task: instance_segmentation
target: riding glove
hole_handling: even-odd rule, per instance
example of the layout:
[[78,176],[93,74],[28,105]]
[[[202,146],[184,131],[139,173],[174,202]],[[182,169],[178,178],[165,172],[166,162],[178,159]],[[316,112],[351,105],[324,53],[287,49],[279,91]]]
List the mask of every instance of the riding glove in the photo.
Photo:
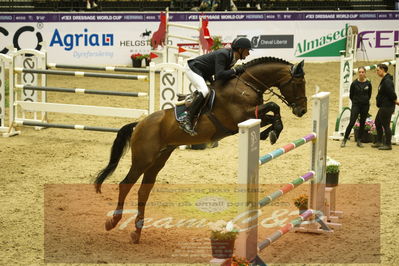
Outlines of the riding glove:
[[240,74],[244,73],[245,69],[242,65],[241,66],[237,66],[235,69],[235,74],[238,75],[242,75]]

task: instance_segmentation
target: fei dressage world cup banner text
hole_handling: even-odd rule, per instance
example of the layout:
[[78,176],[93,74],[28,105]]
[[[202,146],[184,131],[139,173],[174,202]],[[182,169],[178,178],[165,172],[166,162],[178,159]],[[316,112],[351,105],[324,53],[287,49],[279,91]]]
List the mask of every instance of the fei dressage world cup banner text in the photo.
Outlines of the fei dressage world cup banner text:
[[[357,26],[359,31],[358,59],[377,60],[393,58],[393,43],[399,40],[399,11],[381,12],[254,12],[170,13],[170,21],[191,26],[199,26],[199,19],[206,16],[209,20],[209,29],[211,36],[221,36],[223,43],[229,43],[238,36],[245,36],[251,40],[254,50],[247,60],[263,56],[271,56],[280,57],[293,62],[304,59],[312,61],[339,61],[339,50],[345,49],[346,33],[349,26]],[[89,65],[131,65],[130,55],[134,53],[150,53],[150,36],[159,28],[160,12],[149,13],[0,13],[0,52],[6,54],[15,49],[33,48],[47,51],[49,62],[70,64]],[[189,29],[173,28],[171,33],[198,39],[198,32]],[[188,41],[170,37],[169,44],[183,46],[194,45]]]

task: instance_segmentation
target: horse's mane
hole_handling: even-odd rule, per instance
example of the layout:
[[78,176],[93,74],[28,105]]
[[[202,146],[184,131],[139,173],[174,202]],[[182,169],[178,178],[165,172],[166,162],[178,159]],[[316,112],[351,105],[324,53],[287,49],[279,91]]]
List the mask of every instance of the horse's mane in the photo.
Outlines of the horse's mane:
[[254,59],[242,65],[246,68],[260,64],[275,63],[280,63],[288,65],[292,65],[291,63],[287,61],[280,58],[272,57],[263,57],[255,59]]

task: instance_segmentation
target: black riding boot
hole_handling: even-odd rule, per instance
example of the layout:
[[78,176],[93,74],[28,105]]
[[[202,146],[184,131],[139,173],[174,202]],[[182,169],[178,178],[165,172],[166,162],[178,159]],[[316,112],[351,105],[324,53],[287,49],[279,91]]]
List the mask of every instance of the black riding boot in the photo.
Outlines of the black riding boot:
[[193,101],[186,111],[186,115],[184,119],[180,124],[180,126],[184,131],[194,137],[197,133],[194,131],[192,122],[195,116],[197,115],[201,108],[203,104],[205,99],[202,93],[198,91],[194,92],[194,97]]

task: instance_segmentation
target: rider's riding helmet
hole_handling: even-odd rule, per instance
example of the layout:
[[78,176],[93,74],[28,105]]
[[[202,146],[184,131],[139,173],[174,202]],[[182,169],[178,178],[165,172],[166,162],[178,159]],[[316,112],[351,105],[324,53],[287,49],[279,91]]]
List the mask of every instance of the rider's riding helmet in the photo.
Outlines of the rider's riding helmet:
[[233,50],[237,50],[238,48],[242,48],[250,50],[252,50],[252,47],[251,42],[248,38],[242,37],[238,38],[237,38],[232,42],[231,46]]

